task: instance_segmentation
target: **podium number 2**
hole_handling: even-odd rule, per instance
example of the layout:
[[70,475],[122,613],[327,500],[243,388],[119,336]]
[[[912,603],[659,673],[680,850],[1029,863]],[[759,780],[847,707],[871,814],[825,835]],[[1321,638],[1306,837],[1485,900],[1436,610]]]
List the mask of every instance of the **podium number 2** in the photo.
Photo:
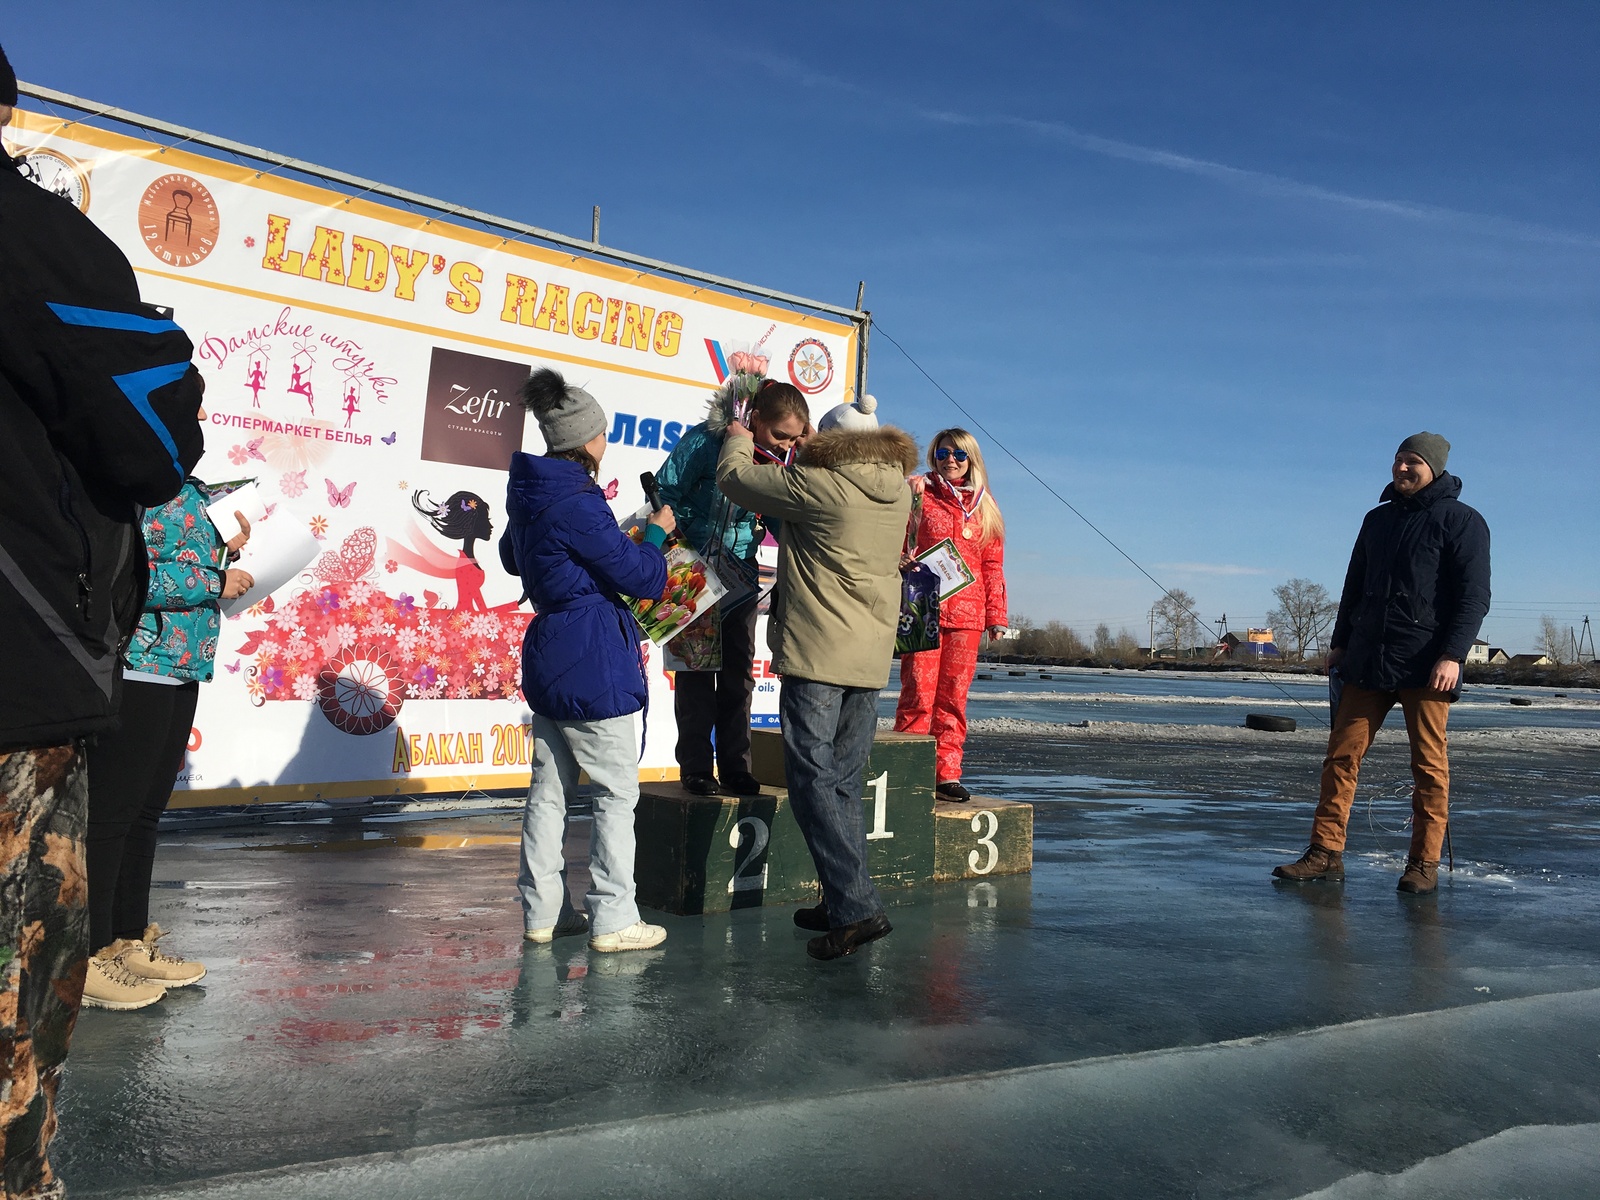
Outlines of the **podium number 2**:
[[895,834],[887,829],[887,803],[889,775],[887,770],[877,777],[866,782],[872,791],[874,808],[873,829],[866,836],[866,840],[892,839]]
[[[767,884],[768,864],[763,864],[759,873],[744,874],[746,868],[752,866],[766,848],[769,838],[769,828],[763,820],[755,817],[745,817],[740,819],[730,831],[729,844],[736,852],[733,873],[728,886],[729,893],[764,890]],[[751,836],[747,840],[740,835],[748,828]]]
[[987,829],[978,837],[978,845],[987,849],[987,857],[982,859],[977,849],[970,851],[968,858],[969,869],[980,876],[989,873],[997,864],[999,856],[998,849],[993,839],[998,829],[998,819],[994,811],[982,810],[972,816],[971,827],[974,833],[979,832],[987,817]]

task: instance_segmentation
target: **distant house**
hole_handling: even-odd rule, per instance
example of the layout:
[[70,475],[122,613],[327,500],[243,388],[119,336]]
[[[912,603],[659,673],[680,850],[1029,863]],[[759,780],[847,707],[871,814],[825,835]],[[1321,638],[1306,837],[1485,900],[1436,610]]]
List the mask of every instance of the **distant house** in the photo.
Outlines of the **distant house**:
[[1490,665],[1508,665],[1511,661],[1510,657],[1504,649],[1491,647],[1489,650],[1485,661]]
[[1510,665],[1520,667],[1533,667],[1554,665],[1553,660],[1547,655],[1536,653],[1525,653],[1512,656],[1509,660]]
[[1490,645],[1486,640],[1478,639],[1472,643],[1465,657],[1465,664],[1486,664],[1490,663],[1491,649]]
[[1245,633],[1228,632],[1223,635],[1214,652],[1215,658],[1246,659],[1256,659],[1270,657],[1280,657],[1280,652],[1273,641],[1271,630],[1250,630]]

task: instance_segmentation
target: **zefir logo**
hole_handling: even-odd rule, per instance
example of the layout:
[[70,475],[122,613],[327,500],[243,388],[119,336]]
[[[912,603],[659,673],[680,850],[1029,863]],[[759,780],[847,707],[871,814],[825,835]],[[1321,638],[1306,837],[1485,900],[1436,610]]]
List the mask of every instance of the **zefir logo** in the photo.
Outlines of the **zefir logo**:
[[803,393],[813,395],[825,390],[833,380],[834,368],[829,351],[821,341],[815,338],[807,338],[796,345],[788,359],[788,372],[791,383]]
[[192,267],[205,259],[216,245],[220,227],[218,208],[212,195],[204,185],[189,175],[174,173],[157,178],[145,191],[138,206],[138,223],[142,239],[155,257],[171,266]]
[[501,470],[507,469],[512,452],[521,449],[526,411],[516,399],[529,374],[528,365],[436,347],[432,352],[427,389],[421,457],[431,461]]

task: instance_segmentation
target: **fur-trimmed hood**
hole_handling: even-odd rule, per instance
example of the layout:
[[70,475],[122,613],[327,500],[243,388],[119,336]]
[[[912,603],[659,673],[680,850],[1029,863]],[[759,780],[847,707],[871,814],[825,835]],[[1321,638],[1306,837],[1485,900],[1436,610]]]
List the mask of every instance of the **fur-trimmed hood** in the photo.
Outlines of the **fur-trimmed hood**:
[[724,434],[733,417],[737,401],[736,376],[731,376],[707,400],[707,415],[705,424],[708,431],[720,439]]
[[798,466],[811,466],[834,470],[850,464],[881,464],[895,466],[903,479],[915,472],[920,461],[916,442],[906,433],[892,426],[884,426],[873,430],[833,429],[817,433],[807,440],[796,461]]

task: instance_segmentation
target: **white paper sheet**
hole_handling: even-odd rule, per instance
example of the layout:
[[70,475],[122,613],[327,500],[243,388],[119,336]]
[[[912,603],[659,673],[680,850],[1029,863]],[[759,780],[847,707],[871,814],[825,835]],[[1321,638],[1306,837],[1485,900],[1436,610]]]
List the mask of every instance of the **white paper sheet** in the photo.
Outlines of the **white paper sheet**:
[[242,531],[235,514],[241,512],[253,528],[267,513],[267,502],[257,483],[252,482],[209,505],[205,511],[225,543]]
[[[262,600],[292,580],[316,558],[322,547],[309,531],[305,523],[280,502],[269,515],[263,510],[259,517],[254,517],[249,509],[241,509],[252,522],[251,536],[234,566],[252,575],[255,584],[241,596],[221,603],[224,616],[231,616]],[[238,492],[219,503],[226,506],[243,492]]]

